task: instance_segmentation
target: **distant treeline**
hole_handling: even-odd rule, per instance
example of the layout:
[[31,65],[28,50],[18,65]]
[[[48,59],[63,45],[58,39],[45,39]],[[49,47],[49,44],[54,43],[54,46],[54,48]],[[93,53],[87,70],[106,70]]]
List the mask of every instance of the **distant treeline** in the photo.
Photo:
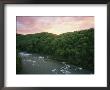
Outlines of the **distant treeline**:
[[73,32],[69,32],[58,35],[50,33],[44,32],[40,33],[32,34],[25,35],[17,34],[16,43],[17,50],[22,51],[26,51],[32,53],[36,53],[48,55],[55,59],[60,61],[64,61],[71,64],[85,68],[89,70],[94,71],[94,30],[95,29],[91,28],[90,29],[78,31]]

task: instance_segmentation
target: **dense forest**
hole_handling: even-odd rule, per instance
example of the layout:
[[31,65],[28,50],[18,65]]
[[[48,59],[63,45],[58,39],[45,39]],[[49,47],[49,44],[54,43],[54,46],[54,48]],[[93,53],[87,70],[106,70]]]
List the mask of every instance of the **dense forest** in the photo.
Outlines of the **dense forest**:
[[78,31],[73,32],[69,32],[58,35],[46,32],[38,33],[34,34],[30,34],[26,35],[16,34],[16,41],[17,55],[16,60],[17,58],[17,64],[16,62],[17,67],[16,68],[17,72],[19,72],[21,68],[22,69],[20,57],[18,56],[18,52],[22,51],[26,51],[31,53],[35,53],[44,54],[50,56],[50,58],[53,58],[53,60],[64,61],[71,64],[82,67],[86,69],[91,70],[93,73],[94,71],[94,30],[95,29],[91,28],[90,29]]

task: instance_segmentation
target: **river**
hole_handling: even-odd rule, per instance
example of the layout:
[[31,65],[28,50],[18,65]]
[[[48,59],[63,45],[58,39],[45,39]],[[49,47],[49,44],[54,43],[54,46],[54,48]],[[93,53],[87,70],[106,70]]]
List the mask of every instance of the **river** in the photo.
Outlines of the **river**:
[[79,67],[72,65],[68,64],[65,62],[59,62],[55,60],[50,59],[49,56],[41,55],[37,54],[33,54],[25,52],[20,52],[19,54],[22,60],[22,69],[20,73],[21,74],[92,74],[91,72],[87,70],[80,67]]

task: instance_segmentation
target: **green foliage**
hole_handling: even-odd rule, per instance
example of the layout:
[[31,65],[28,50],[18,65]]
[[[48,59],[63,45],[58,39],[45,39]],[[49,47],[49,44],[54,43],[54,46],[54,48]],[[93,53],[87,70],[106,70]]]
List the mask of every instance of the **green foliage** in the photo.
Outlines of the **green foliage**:
[[63,33],[64,34],[57,35],[45,32],[41,33],[32,34],[28,35],[18,35],[17,33],[17,49],[21,50],[22,51],[27,51],[32,53],[36,53],[45,54],[49,55],[58,60],[63,60],[69,63],[88,69],[92,71],[94,71],[94,30],[92,27],[91,29],[79,31]]
[[16,73],[19,74],[22,69],[22,66],[21,59],[18,54],[18,50],[17,49],[16,58]]

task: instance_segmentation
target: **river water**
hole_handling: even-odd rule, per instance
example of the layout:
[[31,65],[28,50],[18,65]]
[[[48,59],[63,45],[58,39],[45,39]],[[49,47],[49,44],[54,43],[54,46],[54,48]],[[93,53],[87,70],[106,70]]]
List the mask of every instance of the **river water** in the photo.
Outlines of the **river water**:
[[80,67],[79,67],[72,65],[68,64],[65,62],[59,62],[55,60],[50,59],[49,57],[44,55],[34,54],[24,52],[20,52],[19,54],[22,60],[22,69],[20,73],[21,74],[92,74],[91,72],[87,70]]

